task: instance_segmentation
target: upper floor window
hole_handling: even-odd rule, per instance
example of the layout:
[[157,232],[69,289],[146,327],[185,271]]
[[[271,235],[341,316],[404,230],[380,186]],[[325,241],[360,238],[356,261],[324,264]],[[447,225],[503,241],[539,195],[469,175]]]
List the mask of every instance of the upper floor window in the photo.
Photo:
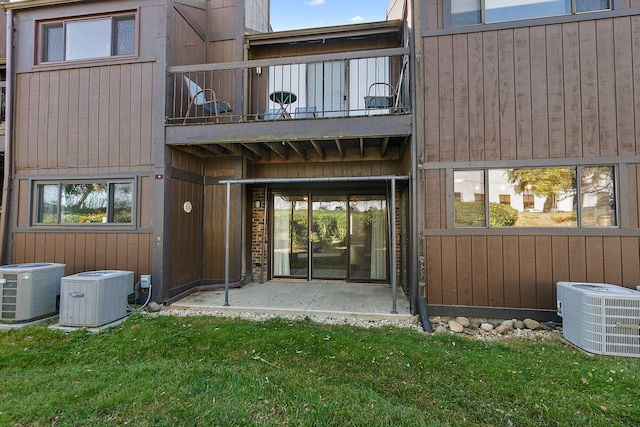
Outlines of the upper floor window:
[[69,182],[58,182],[38,183],[35,188],[36,200],[35,223],[40,224],[107,224],[111,223],[124,224],[132,224],[133,190],[133,181],[71,181]]
[[611,0],[451,0],[451,26],[458,26],[476,24],[501,22],[515,20],[574,14],[594,11],[607,10],[611,8]]
[[40,28],[41,40],[40,63],[93,59],[124,55],[134,55],[136,51],[136,17],[132,13],[123,15],[103,16],[84,19],[68,20],[43,23]]

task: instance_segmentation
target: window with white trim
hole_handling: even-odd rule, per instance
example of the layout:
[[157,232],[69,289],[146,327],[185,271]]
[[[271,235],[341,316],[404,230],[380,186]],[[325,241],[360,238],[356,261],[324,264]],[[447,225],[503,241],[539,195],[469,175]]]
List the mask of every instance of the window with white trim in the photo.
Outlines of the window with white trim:
[[607,10],[611,9],[611,0],[605,0],[450,0],[451,10],[451,26],[458,26],[501,22],[526,19],[577,14],[588,12]]
[[59,224],[63,225],[74,224],[133,224],[133,181],[65,181],[63,182],[44,182],[35,184],[35,205],[34,220],[35,224]]
[[617,227],[617,212],[615,176],[615,167],[608,165],[576,166],[473,170],[454,170],[454,227]]
[[136,55],[136,14],[129,13],[85,18],[40,23],[40,38],[41,42],[39,62],[43,63],[95,59],[119,56]]

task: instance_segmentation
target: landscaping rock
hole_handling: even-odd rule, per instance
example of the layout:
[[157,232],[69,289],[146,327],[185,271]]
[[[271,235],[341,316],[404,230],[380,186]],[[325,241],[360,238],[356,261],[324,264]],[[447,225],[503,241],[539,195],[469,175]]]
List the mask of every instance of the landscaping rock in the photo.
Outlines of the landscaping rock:
[[473,319],[469,319],[470,325],[470,327],[474,329],[478,329],[480,328],[482,323],[480,320],[471,318]]
[[528,319],[524,319],[523,323],[527,329],[536,330],[540,329],[541,328],[541,324],[535,320],[526,318]]
[[434,329],[434,333],[437,334],[442,334],[447,332],[447,330],[444,326],[440,325],[439,325]]
[[524,322],[519,320],[516,320],[513,324],[514,329],[524,329],[525,327]]
[[509,332],[513,330],[513,321],[511,320],[507,320],[503,322],[499,325],[499,326],[495,328],[495,331],[500,334],[504,334]]
[[161,310],[162,308],[158,303],[151,301],[147,306],[147,310],[150,312],[157,312]]
[[480,329],[486,332],[490,332],[490,331],[494,330],[494,326],[492,324],[488,323],[483,323],[480,325]]
[[464,317],[457,317],[455,320],[455,322],[459,323],[463,328],[467,328],[470,327],[470,322],[468,318]]
[[460,333],[463,332],[464,328],[461,324],[454,320],[451,320],[448,322],[449,330],[456,333]]

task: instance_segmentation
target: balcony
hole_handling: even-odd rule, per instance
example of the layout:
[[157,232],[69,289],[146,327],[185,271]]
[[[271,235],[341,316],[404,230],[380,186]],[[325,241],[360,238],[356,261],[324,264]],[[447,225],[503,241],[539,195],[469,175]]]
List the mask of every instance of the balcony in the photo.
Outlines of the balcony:
[[171,145],[198,147],[204,156],[237,153],[238,144],[265,159],[273,152],[281,157],[285,157],[281,147],[300,147],[322,153],[324,144],[340,147],[355,144],[362,154],[366,146],[380,145],[382,152],[392,146],[406,144],[411,131],[411,98],[409,88],[408,48],[391,48],[365,51],[246,61],[242,62],[169,67],[170,110],[167,114],[166,142]]

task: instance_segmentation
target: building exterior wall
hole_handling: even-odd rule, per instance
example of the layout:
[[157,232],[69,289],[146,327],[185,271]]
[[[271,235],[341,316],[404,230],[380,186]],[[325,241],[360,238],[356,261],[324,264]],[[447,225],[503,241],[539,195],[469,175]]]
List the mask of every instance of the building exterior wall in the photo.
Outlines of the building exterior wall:
[[[423,31],[422,43],[423,61],[424,137],[419,149],[423,154],[421,195],[424,199],[424,249],[426,256],[426,297],[429,304],[455,306],[511,307],[555,310],[555,282],[560,281],[603,282],[633,287],[640,281],[640,259],[638,187],[639,144],[637,118],[640,113],[636,83],[640,77],[634,63],[640,51],[640,17],[630,11],[614,16],[617,11],[489,25],[485,28],[442,28],[443,2],[428,2],[424,13],[428,31]],[[523,168],[612,164],[617,172],[617,212],[619,221],[616,227],[508,227],[461,228],[454,225],[454,170]],[[637,6],[626,2],[621,9]]]
[[[111,2],[60,4],[14,10],[13,60],[15,112],[11,136],[12,154],[10,162],[13,176],[9,224],[11,247],[8,262],[61,262],[66,264],[66,275],[90,270],[117,269],[134,271],[136,279],[142,274],[151,274],[161,290],[163,247],[155,236],[163,240],[163,224],[157,221],[163,211],[164,180],[153,179],[157,171],[164,177],[164,72],[156,67],[158,62],[162,63],[168,47],[161,36],[167,27],[158,27],[158,22],[167,22],[166,2],[152,1],[143,2],[115,1]],[[51,19],[83,18],[90,15],[118,13],[123,11],[135,13],[138,31],[136,35],[136,54],[125,59],[118,58],[39,64],[37,56],[38,22]],[[130,224],[39,224],[35,222],[36,196],[36,183],[54,183],[77,180],[88,182],[94,181],[125,180],[132,182],[132,220]]]

